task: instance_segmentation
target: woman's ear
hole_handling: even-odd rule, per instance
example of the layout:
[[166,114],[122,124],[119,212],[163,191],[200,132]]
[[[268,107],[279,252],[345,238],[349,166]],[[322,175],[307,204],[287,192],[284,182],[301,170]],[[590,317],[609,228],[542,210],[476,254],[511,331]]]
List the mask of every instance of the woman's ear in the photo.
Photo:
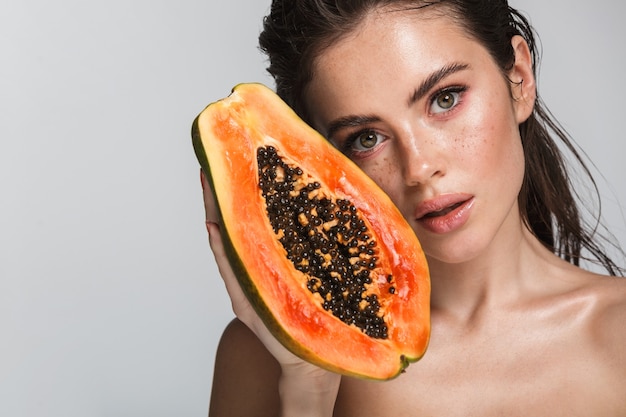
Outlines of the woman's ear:
[[532,113],[537,95],[536,92],[536,82],[533,67],[532,59],[528,44],[523,37],[516,35],[511,40],[512,45],[515,55],[515,62],[513,67],[509,73],[509,78],[511,82],[511,91],[514,102],[514,106],[518,123],[522,123],[528,119]]

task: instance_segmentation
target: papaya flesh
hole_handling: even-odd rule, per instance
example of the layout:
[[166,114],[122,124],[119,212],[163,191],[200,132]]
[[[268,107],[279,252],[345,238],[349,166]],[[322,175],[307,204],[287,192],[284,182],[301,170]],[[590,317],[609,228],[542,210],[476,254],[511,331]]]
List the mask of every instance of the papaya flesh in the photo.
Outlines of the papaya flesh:
[[214,194],[220,216],[222,236],[230,264],[245,294],[271,333],[289,350],[300,357],[323,368],[346,375],[381,380],[393,378],[425,353],[430,335],[430,284],[428,268],[421,246],[412,229],[386,194],[350,160],[298,117],[273,91],[261,84],[236,85],[229,96],[209,105],[195,119],[192,128],[192,141],[197,158]]

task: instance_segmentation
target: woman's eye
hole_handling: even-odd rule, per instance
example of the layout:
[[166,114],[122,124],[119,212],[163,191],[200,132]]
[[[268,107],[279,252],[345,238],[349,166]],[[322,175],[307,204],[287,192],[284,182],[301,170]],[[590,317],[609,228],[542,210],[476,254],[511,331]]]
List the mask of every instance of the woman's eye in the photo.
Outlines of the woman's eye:
[[450,110],[456,106],[459,102],[462,89],[456,89],[452,90],[448,90],[442,91],[436,94],[433,99],[431,103],[431,112],[435,114],[442,113]]
[[372,149],[381,142],[383,141],[383,137],[379,134],[374,131],[369,130],[367,131],[359,132],[351,138],[351,150],[358,152],[368,151]]

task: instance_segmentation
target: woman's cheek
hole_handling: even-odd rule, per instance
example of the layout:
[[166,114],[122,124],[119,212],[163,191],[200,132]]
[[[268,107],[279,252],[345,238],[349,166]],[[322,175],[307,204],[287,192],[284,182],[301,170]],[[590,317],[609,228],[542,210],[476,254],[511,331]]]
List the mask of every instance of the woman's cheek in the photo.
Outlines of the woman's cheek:
[[399,172],[401,168],[388,157],[384,157],[373,160],[362,163],[361,167],[366,174],[390,197],[395,204],[399,204],[399,201],[401,184]]

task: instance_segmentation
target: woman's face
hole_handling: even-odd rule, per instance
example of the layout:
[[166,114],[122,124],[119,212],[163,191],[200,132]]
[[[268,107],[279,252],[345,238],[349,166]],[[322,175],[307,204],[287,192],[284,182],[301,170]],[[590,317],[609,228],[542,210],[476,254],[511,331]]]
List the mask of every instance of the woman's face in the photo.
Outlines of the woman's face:
[[[415,230],[428,256],[446,263],[457,263],[471,260],[506,236],[521,232],[517,200],[524,173],[524,157],[517,125],[529,116],[532,109],[525,100],[515,100],[516,88],[512,90],[486,49],[470,38],[447,17],[425,18],[424,11],[392,11],[388,9],[370,13],[355,32],[337,42],[323,52],[315,62],[312,81],[307,90],[307,105],[313,117],[313,125],[356,163],[386,191]],[[519,83],[524,74],[516,65],[508,76]]]

